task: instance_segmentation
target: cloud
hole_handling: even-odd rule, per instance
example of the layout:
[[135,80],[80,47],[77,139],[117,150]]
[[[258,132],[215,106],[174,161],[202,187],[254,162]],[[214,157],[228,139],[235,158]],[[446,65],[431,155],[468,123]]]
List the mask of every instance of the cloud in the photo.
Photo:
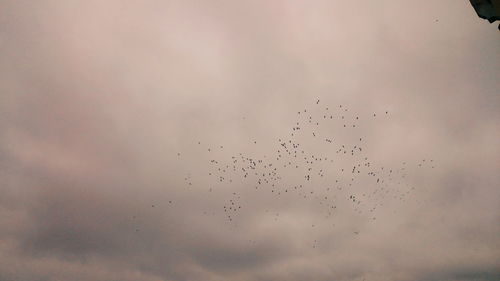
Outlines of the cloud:
[[[498,63],[496,31],[476,18],[468,3],[381,2],[376,4],[318,1],[304,3],[257,1],[231,3],[224,1],[133,2],[129,1],[53,1],[41,4],[16,1],[2,4],[0,15],[0,223],[0,280],[403,280],[498,280],[499,239],[498,113]],[[275,140],[287,140],[300,110],[322,120],[326,106],[338,117],[328,125],[300,125],[307,134],[295,136],[306,154],[335,161],[315,164],[311,182],[306,184],[302,173],[272,161],[281,147]],[[366,198],[374,179],[364,175],[349,187],[350,176],[340,173],[340,167],[351,173],[354,161],[336,154],[337,143],[350,145],[362,136],[363,152],[374,167],[400,167],[405,161],[407,176],[400,185],[393,183]],[[275,164],[279,186],[258,186],[252,174],[245,180],[232,166],[234,159],[265,159]],[[344,133],[342,120],[359,116],[358,126]],[[332,136],[335,148],[316,139]],[[361,201],[359,208],[348,199],[354,193]],[[223,183],[213,178],[226,170]],[[229,222],[227,207],[235,210]],[[350,111],[341,113],[339,104]]]

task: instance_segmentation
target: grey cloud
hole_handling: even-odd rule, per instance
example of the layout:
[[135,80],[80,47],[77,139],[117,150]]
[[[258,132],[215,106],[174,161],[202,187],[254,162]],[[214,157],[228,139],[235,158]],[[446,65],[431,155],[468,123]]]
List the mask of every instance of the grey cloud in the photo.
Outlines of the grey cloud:
[[[498,168],[499,79],[498,31],[477,18],[467,2],[381,1],[374,4],[340,1],[287,2],[283,1],[170,1],[52,1],[41,3],[0,0],[0,130],[0,280],[155,280],[402,280],[498,280],[500,197]],[[276,154],[276,140],[287,136],[299,110],[307,109],[316,117],[324,107],[337,108],[340,103],[362,119],[356,132],[340,134],[341,122],[322,128],[321,133],[334,135],[335,141],[348,144],[363,134],[364,149],[374,165],[394,167],[408,161],[407,185],[415,188],[409,200],[387,199],[378,209],[377,221],[358,215],[344,199],[352,192],[362,193],[371,181],[365,178],[349,189],[335,190],[337,208],[331,217],[312,195],[308,200],[287,194],[278,196],[230,173],[232,184],[218,183],[209,175],[212,159],[227,163],[240,154],[256,159]],[[298,137],[305,151],[335,159],[332,168],[352,164],[336,158],[335,150],[308,137]],[[299,185],[303,175],[280,167],[283,185]],[[232,201],[242,207],[228,223],[223,207]],[[415,163],[424,159],[435,161],[435,169],[419,169]],[[317,194],[323,192],[323,181],[313,178]],[[375,120],[371,115],[389,110],[389,117]]]

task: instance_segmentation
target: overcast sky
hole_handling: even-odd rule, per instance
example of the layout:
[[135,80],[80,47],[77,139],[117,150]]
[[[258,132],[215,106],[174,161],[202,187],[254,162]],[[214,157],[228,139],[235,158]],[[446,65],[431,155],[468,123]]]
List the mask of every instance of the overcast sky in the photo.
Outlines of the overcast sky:
[[178,281],[247,280],[445,281],[500,280],[500,78],[500,36],[496,25],[478,18],[469,1],[390,1],[215,1],[74,1],[0,1],[0,281],[70,280],[79,281],[104,280]]

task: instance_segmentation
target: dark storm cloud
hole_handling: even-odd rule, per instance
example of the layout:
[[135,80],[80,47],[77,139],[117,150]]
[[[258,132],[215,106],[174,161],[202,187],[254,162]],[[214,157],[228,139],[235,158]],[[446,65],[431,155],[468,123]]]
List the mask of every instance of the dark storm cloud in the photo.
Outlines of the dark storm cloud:
[[[144,2],[122,1],[54,1],[39,3],[0,0],[0,121],[0,280],[373,280],[498,280],[500,199],[498,170],[499,62],[497,31],[476,18],[468,2],[380,1],[374,4],[340,1],[289,2],[285,1],[210,1]],[[322,207],[305,200],[281,199],[254,191],[254,185],[235,179],[232,186],[214,183],[208,175],[209,160],[231,161],[231,156],[241,153],[255,158],[275,153],[274,141],[287,133],[298,111],[307,108],[314,114],[316,98],[321,97],[320,107],[342,104],[363,118],[389,109],[391,115],[383,121],[365,118],[358,128],[366,137],[366,150],[378,165],[394,166],[406,160],[410,163],[433,158],[436,170],[409,169],[408,184],[418,187],[413,198],[405,204],[387,202],[375,224],[353,215],[341,200],[335,217],[325,220]],[[242,207],[232,223],[227,222],[222,206],[235,199]],[[334,152],[303,138],[302,145],[317,154]],[[283,181],[296,182],[297,174],[284,170]],[[358,135],[341,134],[334,136],[346,144]]]

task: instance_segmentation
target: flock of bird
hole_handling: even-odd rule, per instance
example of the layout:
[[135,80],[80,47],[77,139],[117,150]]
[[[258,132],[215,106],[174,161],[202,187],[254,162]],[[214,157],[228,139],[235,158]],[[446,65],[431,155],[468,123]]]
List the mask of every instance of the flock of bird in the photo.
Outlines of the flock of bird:
[[[212,179],[204,183],[210,192],[221,186],[238,186],[228,191],[229,198],[221,208],[228,222],[234,222],[242,210],[251,204],[242,197],[241,186],[269,199],[278,199],[286,196],[288,200],[308,200],[323,209],[326,218],[333,216],[340,206],[350,206],[352,211],[373,221],[377,220],[377,210],[389,199],[406,202],[416,188],[406,181],[408,171],[415,168],[434,168],[434,159],[422,159],[416,163],[399,162],[397,166],[392,167],[379,165],[366,151],[368,136],[362,134],[368,130],[360,128],[370,119],[390,118],[389,110],[362,116],[353,113],[343,105],[339,105],[334,108],[325,107],[318,99],[310,110],[306,108],[296,112],[296,118],[286,136],[276,139],[272,148],[266,147],[267,152],[270,148],[274,153],[265,155],[256,153],[236,153],[231,156],[217,157],[217,152],[213,147],[224,149],[223,145],[213,146],[205,148],[210,157],[208,164],[208,176]],[[184,179],[187,186],[193,186],[192,176],[188,175]],[[258,144],[256,140],[249,140],[254,145]],[[275,213],[275,219],[279,219],[279,213]],[[202,147],[202,142],[198,140],[198,145]],[[179,151],[178,157],[183,157]]]

